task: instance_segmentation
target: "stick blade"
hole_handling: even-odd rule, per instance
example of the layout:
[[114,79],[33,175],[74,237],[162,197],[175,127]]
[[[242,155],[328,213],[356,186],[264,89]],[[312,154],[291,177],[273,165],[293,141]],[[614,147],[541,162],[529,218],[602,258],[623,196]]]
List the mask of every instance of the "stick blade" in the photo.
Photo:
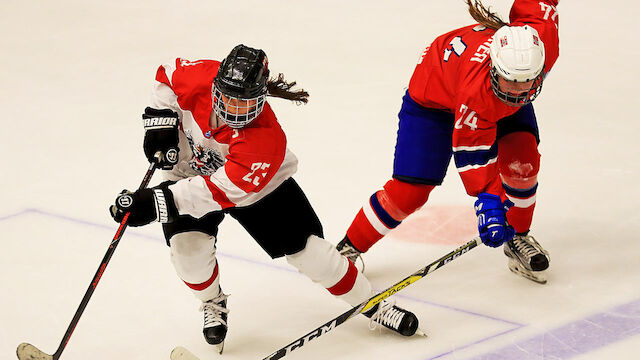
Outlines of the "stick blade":
[[185,348],[181,346],[177,346],[179,347],[174,348],[172,352],[171,351],[170,359],[173,360],[200,360],[199,358],[195,356],[195,355]]
[[16,353],[19,360],[53,360],[53,356],[45,353],[40,350],[34,346],[27,343],[23,343],[18,346]]

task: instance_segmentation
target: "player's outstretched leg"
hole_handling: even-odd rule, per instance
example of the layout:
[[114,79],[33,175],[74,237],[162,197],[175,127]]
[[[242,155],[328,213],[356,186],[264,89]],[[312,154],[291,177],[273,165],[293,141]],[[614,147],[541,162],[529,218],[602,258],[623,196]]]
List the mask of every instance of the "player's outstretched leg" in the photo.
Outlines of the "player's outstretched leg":
[[362,263],[362,272],[364,269],[361,254],[367,252],[371,246],[380,240],[392,230],[401,224],[404,219],[426,203],[428,196],[435,186],[420,184],[410,183],[396,179],[392,179],[387,182],[382,189],[373,194],[359,211],[349,227],[345,237],[336,247],[339,252],[348,258],[355,264],[359,258]]
[[222,353],[228,328],[227,319],[229,311],[227,308],[227,301],[228,295],[225,295],[220,288],[218,296],[212,299],[203,302],[201,308],[204,314],[204,321],[203,332],[206,342],[217,347],[219,353]]
[[508,266],[511,271],[528,279],[542,284],[546,283],[546,275],[544,271],[549,267],[550,258],[548,252],[537,242],[533,236],[526,234],[517,234],[514,239],[504,244],[504,253],[509,259]]
[[[360,272],[350,260],[343,256],[327,241],[317,236],[313,235],[308,238],[305,249],[297,253],[286,256],[287,261],[312,280],[326,288],[330,293],[346,302],[352,306],[356,306],[370,298],[373,294],[371,285],[367,278]],[[418,326],[418,320],[415,314],[396,306],[392,303],[384,301],[364,314],[376,323],[405,336],[410,336],[416,333]]]

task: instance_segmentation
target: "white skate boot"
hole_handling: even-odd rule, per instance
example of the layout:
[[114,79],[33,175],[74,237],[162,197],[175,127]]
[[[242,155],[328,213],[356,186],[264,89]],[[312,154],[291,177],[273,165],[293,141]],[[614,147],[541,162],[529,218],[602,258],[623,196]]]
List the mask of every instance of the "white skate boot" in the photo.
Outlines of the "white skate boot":
[[205,339],[209,344],[214,345],[220,354],[223,352],[224,342],[227,332],[227,319],[229,311],[226,307],[228,295],[226,295],[220,291],[219,295],[215,298],[202,303],[200,310],[204,312],[204,321],[203,332]]
[[545,271],[548,268],[550,259],[548,252],[537,242],[533,236],[525,234],[523,235],[515,235],[513,239],[504,244],[504,253],[509,259],[508,266],[511,271],[530,280],[543,284],[547,283]]

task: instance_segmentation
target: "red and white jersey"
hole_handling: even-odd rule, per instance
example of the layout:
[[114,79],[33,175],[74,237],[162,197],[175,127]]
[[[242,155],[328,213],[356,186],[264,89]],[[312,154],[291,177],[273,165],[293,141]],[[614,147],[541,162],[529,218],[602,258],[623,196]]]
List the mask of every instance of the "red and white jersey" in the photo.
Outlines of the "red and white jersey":
[[[500,195],[504,192],[498,174],[496,161],[497,151],[490,150],[496,139],[496,125],[497,121],[516,112],[520,108],[507,105],[494,95],[490,83],[490,45],[495,31],[476,24],[458,29],[438,37],[427,47],[417,65],[410,81],[408,92],[413,100],[425,107],[444,110],[455,114],[455,122],[453,136],[453,151],[466,159],[474,159],[456,164],[468,194],[474,196],[481,192],[487,192]],[[545,46],[545,73],[550,72],[559,55],[559,49],[557,0],[515,0],[510,12],[510,25],[515,26],[529,25],[537,30]]]
[[217,211],[233,207],[241,207],[253,204],[274,190],[295,173],[298,159],[287,148],[287,139],[270,106],[266,103],[261,114],[243,129],[232,129],[226,125],[210,127],[210,117],[215,123],[215,117],[212,113],[212,85],[220,65],[220,61],[206,60],[190,61],[179,58],[175,62],[160,66],[156,74],[156,83],[152,92],[151,107],[172,109],[180,115],[179,163],[172,169],[164,172],[165,178],[177,182],[169,187],[173,194],[179,214],[200,217],[212,211]]

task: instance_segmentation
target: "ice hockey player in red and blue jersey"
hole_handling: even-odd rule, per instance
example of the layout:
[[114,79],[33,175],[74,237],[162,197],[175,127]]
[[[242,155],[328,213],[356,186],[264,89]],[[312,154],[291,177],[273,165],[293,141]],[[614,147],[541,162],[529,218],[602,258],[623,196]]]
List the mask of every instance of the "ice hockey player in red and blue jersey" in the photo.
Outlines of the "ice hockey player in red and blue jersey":
[[532,102],[540,93],[543,81],[557,60],[559,53],[557,0],[515,0],[510,11],[510,24],[506,23],[478,1],[467,0],[470,14],[478,23],[454,30],[438,37],[425,49],[413,73],[399,113],[399,127],[393,169],[393,178],[374,194],[358,213],[337,248],[354,261],[410,214],[425,204],[431,191],[442,183],[452,156],[467,193],[477,198],[475,205],[480,236],[486,245],[496,247],[503,245],[509,267],[513,272],[540,283],[546,283],[545,271],[549,265],[549,254],[529,233],[535,205],[540,157],[538,150],[539,134]]
[[[352,306],[358,305],[373,295],[371,285],[349,259],[339,253],[332,244],[324,239],[322,225],[304,193],[292,177],[297,168],[297,158],[287,147],[286,137],[266,99],[268,95],[305,103],[309,95],[304,90],[292,91],[295,82],[285,82],[283,75],[270,79],[267,57],[264,51],[238,44],[222,62],[211,60],[190,61],[179,58],[160,67],[157,72],[151,100],[142,117],[145,133],[143,148],[148,159],[164,169],[163,175],[167,181],[153,188],[121,193],[109,210],[118,223],[129,212],[128,225],[141,226],[156,221],[161,222],[167,243],[170,247],[171,260],[179,277],[201,302],[204,315],[204,338],[221,352],[227,332],[227,297],[220,288],[220,270],[215,256],[218,227],[226,214],[236,219],[271,258],[285,257],[290,264],[334,295]],[[410,336],[417,332],[418,320],[415,315],[386,300],[364,314],[370,318],[373,325],[380,324],[405,336]]]

